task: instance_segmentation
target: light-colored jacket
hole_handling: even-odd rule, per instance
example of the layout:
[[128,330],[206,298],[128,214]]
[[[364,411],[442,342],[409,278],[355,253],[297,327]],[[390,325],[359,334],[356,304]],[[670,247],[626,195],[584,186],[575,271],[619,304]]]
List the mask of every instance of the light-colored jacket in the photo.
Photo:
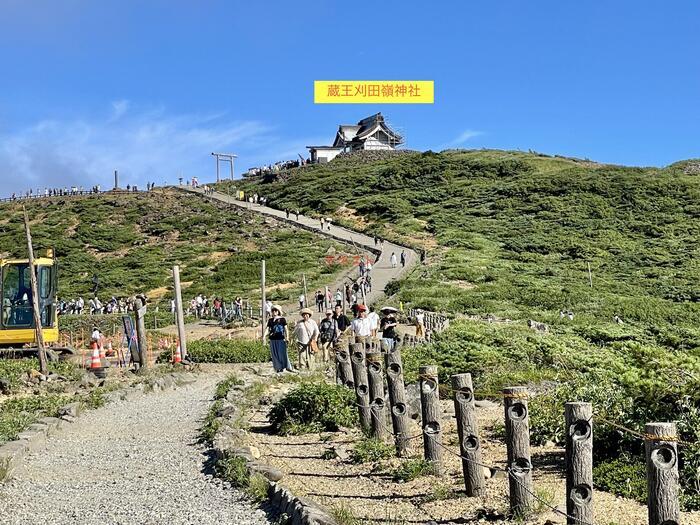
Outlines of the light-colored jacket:
[[309,344],[312,339],[317,339],[319,335],[319,331],[317,323],[312,318],[307,321],[298,321],[294,329],[294,336],[299,343],[304,345]]

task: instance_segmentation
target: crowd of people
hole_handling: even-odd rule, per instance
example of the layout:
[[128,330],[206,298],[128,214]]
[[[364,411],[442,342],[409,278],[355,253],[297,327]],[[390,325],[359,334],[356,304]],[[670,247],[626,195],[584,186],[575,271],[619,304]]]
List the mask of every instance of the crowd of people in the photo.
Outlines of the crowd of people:
[[247,172],[242,176],[256,176],[270,174],[275,174],[285,170],[300,167],[309,163],[309,159],[304,160],[298,159],[299,160],[278,161],[273,164],[265,165],[258,167],[249,168]]
[[118,297],[112,296],[105,304],[96,296],[90,299],[86,302],[82,296],[72,300],[67,300],[57,299],[57,311],[59,315],[93,315],[123,313],[133,312],[136,309],[135,304],[136,296],[128,297]]
[[[198,319],[207,318],[213,318],[222,320],[228,318],[231,313],[231,320],[238,320],[242,321],[244,317],[244,300],[240,297],[236,297],[232,303],[226,304],[225,300],[221,297],[208,298],[207,296],[200,293],[192,299],[184,313],[188,315],[194,316]],[[175,314],[176,305],[174,299],[170,303],[171,313]]]
[[[55,197],[76,196],[98,194],[104,191],[99,184],[88,188],[81,186],[74,186],[59,188],[50,188],[46,187],[42,190],[41,188],[27,190],[22,193],[12,193],[10,200],[14,201],[30,199]],[[126,192],[138,192],[138,186],[126,184]],[[146,185],[147,191],[152,191],[155,187],[155,182],[151,182]]]

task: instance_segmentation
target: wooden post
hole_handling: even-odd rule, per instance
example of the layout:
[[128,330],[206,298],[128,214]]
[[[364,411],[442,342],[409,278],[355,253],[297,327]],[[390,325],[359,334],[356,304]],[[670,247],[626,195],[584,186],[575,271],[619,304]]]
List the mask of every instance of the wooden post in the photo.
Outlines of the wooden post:
[[431,463],[435,474],[441,474],[442,444],[441,411],[439,399],[438,380],[438,367],[435,365],[429,365],[419,367],[420,392],[422,415],[422,423],[424,450],[424,458]]
[[346,386],[347,388],[354,389],[355,386],[351,361],[350,356],[349,344],[347,339],[343,338],[336,344],[335,355],[336,353],[337,376],[338,384]]
[[532,467],[530,454],[529,433],[529,413],[527,403],[527,389],[523,387],[508,387],[503,389],[505,413],[505,425],[509,479],[510,497],[510,506],[513,516],[523,516],[532,506],[533,501],[532,474]]
[[266,263],[264,258],[261,263],[261,341],[265,342],[266,320]]
[[41,374],[46,375],[48,374],[47,360],[43,337],[43,330],[39,305],[39,300],[37,280],[37,275],[38,267],[35,267],[34,262],[33,248],[28,216],[25,206],[23,206],[24,222],[30,272],[30,280],[34,323],[35,327],[35,337],[38,351],[39,365]]
[[367,367],[369,384],[369,392],[372,436],[378,439],[385,439],[387,434],[386,430],[385,397],[384,389],[383,368],[381,358],[381,353],[371,351],[366,354]]
[[592,408],[591,403],[575,402],[567,402],[565,406],[566,450],[566,482],[567,524],[572,525],[587,525],[593,523],[592,493],[593,485],[593,475],[592,471],[593,451]]
[[146,306],[141,298],[137,296],[135,301],[137,326],[136,325],[137,333],[139,360],[140,368],[145,368],[148,366],[147,351],[147,340],[145,324]]
[[473,385],[470,373],[451,375],[451,385],[454,392],[454,402],[461,456],[467,459],[462,459],[462,465],[465,487],[467,496],[481,496],[485,494],[485,481],[481,455],[481,446],[475,409]]
[[382,351],[385,356],[385,362],[387,373],[387,380],[391,412],[392,423],[397,453],[398,456],[403,456],[407,453],[408,443],[409,417],[408,413],[401,355],[399,346],[394,344],[394,349],[390,350],[386,342],[382,340],[381,345]]
[[181,358],[184,359],[187,357],[187,347],[183,308],[179,266],[175,265],[173,268],[174,292],[175,296],[176,315],[177,329],[181,352]]
[[592,279],[592,275],[591,271],[590,262],[588,262],[587,265],[588,268],[589,284],[592,289],[593,286]]
[[678,469],[677,434],[675,423],[646,423],[645,428],[645,445],[647,472],[648,502],[648,509],[649,525],[678,525],[680,521],[680,515],[678,493],[679,474]]
[[365,351],[364,344],[360,343],[354,343],[351,358],[353,376],[355,385],[356,399],[361,425],[363,429],[371,429],[371,415],[369,401],[369,389],[367,371],[365,360]]

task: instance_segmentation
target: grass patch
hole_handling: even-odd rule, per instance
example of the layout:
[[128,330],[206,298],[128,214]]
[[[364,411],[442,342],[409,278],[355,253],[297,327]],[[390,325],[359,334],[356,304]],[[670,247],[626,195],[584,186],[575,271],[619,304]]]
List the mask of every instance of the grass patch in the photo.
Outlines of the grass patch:
[[240,488],[247,488],[250,483],[250,478],[249,471],[246,465],[246,461],[244,458],[237,456],[230,456],[218,461],[216,466],[217,474],[219,477],[229,482],[233,487]]
[[226,398],[230,390],[235,386],[240,386],[245,383],[234,374],[233,374],[217,384],[214,396],[215,400]]
[[386,443],[378,439],[369,437],[365,437],[356,443],[349,457],[353,463],[362,463],[375,462],[392,458],[395,454],[395,450],[394,446]]
[[269,349],[261,343],[257,341],[250,340],[226,339],[225,338],[210,340],[199,340],[188,343],[188,357],[195,362],[202,363],[257,363],[268,362],[270,359]]
[[394,482],[406,482],[411,481],[420,477],[434,474],[434,467],[427,461],[423,459],[409,459],[402,462],[400,466],[396,467],[390,474]]
[[42,417],[58,417],[58,409],[74,400],[73,396],[65,394],[45,394],[7,400],[0,405],[0,444],[17,439],[18,434]]

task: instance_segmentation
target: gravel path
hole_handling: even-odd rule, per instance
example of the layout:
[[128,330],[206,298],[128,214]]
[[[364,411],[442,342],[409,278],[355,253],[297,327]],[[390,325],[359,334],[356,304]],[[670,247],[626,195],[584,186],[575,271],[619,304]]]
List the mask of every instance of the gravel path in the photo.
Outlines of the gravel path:
[[82,415],[77,421],[48,440],[47,449],[28,458],[23,469],[13,481],[0,488],[0,524],[48,523],[55,524],[222,524],[233,523],[242,525],[270,523],[264,512],[243,499],[240,493],[228,487],[226,483],[205,473],[206,451],[195,443],[200,423],[209,406],[218,375],[200,374],[197,383],[175,390],[141,395],[130,401],[121,401]]

